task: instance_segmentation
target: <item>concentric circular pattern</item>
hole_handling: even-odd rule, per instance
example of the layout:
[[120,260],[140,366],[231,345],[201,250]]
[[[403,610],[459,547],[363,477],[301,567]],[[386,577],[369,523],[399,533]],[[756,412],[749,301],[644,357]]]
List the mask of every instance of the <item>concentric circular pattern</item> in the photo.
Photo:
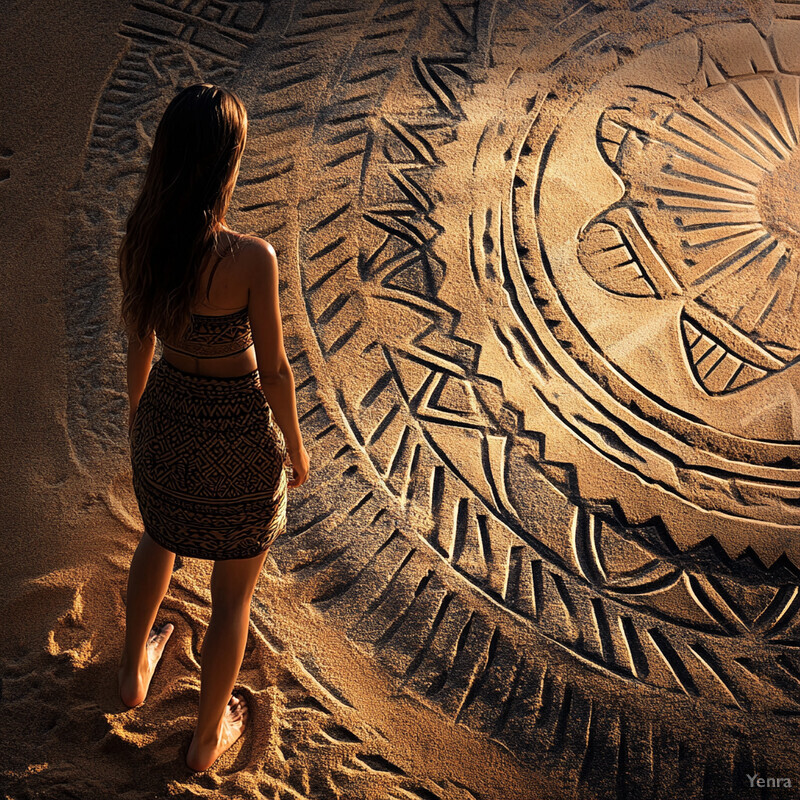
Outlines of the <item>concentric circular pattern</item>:
[[[793,411],[799,383],[800,340],[795,322],[800,301],[797,257],[792,255],[791,237],[776,230],[790,201],[786,179],[798,133],[790,120],[800,118],[797,78],[782,52],[793,50],[800,35],[794,22],[784,22],[769,41],[748,24],[728,25],[678,37],[652,48],[594,86],[560,121],[544,121],[525,141],[530,154],[520,157],[513,200],[514,229],[524,250],[509,270],[515,307],[524,319],[530,347],[551,356],[544,385],[535,389],[578,439],[603,453],[612,468],[634,474],[698,511],[669,525],[672,536],[688,544],[702,537],[708,510],[725,519],[717,538],[735,555],[747,544],[771,560],[782,550],[797,555],[800,514],[800,449]],[[664,503],[633,489],[620,497],[635,517],[653,516]],[[555,387],[547,387],[549,377],[568,379],[579,391],[554,399]],[[575,152],[585,153],[580,185],[574,181]],[[759,214],[761,185],[771,201]]]
[[[289,530],[271,548],[289,591],[318,609],[323,620],[380,663],[418,701],[487,736],[564,784],[563,797],[727,797],[746,792],[748,773],[795,777],[791,745],[800,708],[797,446],[797,276],[784,199],[799,133],[795,23],[759,16],[732,25],[715,3],[494,3],[397,0],[350,5],[325,0],[267,7],[259,3],[136,3],[122,32],[132,42],[101,97],[74,210],[81,215],[72,262],[69,317],[76,333],[70,420],[76,452],[88,470],[125,468],[123,347],[113,321],[113,252],[159,116],[177,86],[200,78],[230,85],[250,111],[249,142],[230,223],[273,241],[282,262],[284,323],[303,429],[316,472],[290,499]],[[110,367],[98,343],[119,354]],[[320,676],[335,695],[336,675]]]

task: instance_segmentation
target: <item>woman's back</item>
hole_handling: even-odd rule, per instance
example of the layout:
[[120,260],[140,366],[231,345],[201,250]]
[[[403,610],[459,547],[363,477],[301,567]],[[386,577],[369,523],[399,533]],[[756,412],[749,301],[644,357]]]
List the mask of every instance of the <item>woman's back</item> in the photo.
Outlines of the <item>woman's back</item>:
[[212,252],[206,258],[200,276],[197,294],[192,305],[193,327],[180,342],[162,340],[165,360],[184,371],[211,377],[233,377],[251,372],[257,368],[248,310],[249,296],[248,276],[252,258],[257,250],[255,237],[239,234],[229,229],[221,234],[222,258]]

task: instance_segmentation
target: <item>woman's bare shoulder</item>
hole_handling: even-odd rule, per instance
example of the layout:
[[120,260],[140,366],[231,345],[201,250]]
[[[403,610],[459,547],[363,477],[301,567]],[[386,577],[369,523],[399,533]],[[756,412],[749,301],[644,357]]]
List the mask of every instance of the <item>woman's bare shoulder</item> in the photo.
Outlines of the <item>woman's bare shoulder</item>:
[[271,243],[258,236],[249,234],[242,234],[240,240],[239,259],[243,272],[251,279],[261,277],[265,271],[277,267],[277,255],[275,249]]
[[276,257],[276,252],[272,244],[260,237],[252,234],[239,234],[239,252],[257,260],[260,257]]

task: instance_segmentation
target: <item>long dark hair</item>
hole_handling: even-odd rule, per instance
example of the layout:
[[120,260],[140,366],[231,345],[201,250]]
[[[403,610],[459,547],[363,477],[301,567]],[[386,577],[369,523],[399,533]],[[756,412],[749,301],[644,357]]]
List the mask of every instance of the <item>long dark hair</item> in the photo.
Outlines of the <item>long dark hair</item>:
[[213,250],[221,258],[220,233],[235,185],[238,165],[246,141],[247,117],[244,105],[234,93],[221,87],[205,83],[189,86],[178,93],[169,104],[157,128],[150,158],[140,193],[127,219],[126,231],[118,251],[118,265],[122,288],[121,321],[140,341],[156,330],[163,339],[180,339],[189,327],[191,305],[195,297],[205,256]]

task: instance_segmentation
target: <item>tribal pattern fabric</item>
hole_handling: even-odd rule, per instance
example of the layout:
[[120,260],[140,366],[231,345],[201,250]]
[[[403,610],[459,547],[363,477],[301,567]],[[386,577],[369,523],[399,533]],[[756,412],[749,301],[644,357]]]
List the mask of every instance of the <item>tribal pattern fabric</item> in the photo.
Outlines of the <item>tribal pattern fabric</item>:
[[289,459],[284,439],[262,391],[258,371],[230,378],[208,377],[182,371],[162,359],[154,364],[138,407],[131,432],[131,458],[134,488],[146,532],[162,547],[183,556],[217,560],[252,557],[265,551],[285,529]]
[[237,354],[246,350],[253,344],[252,335],[247,307],[225,315],[191,315],[191,327],[180,341],[171,345],[162,339],[162,344],[168,349],[187,355],[204,358],[217,358]]

